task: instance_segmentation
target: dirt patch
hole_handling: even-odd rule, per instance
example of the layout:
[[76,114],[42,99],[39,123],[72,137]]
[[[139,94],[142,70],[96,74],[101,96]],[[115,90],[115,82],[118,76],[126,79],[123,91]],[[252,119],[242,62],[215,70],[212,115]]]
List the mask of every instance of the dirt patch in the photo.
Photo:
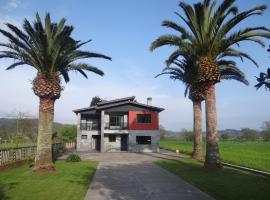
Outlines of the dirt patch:
[[18,167],[19,167],[26,164],[27,162],[27,160],[20,160],[22,161],[18,161],[4,165],[5,166],[0,166],[0,171],[2,171],[15,168]]

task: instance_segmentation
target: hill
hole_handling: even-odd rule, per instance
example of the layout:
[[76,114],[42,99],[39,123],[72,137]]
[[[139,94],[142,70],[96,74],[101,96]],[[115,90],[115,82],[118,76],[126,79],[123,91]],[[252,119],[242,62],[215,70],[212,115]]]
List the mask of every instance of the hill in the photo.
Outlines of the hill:
[[[3,139],[7,139],[17,134],[25,136],[31,139],[32,139],[36,138],[38,130],[38,119],[34,119],[24,118],[20,119],[10,118],[0,118],[0,138]],[[56,122],[54,124],[54,130],[59,130],[64,124]]]

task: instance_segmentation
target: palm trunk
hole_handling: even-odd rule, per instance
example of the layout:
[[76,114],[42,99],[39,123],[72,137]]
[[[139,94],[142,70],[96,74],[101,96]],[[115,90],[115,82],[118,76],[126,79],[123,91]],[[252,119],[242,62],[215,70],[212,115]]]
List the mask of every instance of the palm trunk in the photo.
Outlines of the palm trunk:
[[54,171],[54,168],[52,160],[52,131],[53,127],[54,109],[54,104],[55,100],[50,98],[40,98],[39,117],[38,137],[37,142],[37,154],[35,160],[35,166],[33,170],[34,171]]
[[205,168],[215,169],[223,167],[221,166],[220,160],[218,142],[217,121],[216,101],[215,92],[215,85],[212,85],[207,89],[206,94],[206,133],[207,131],[206,138],[206,157],[204,165]]
[[202,116],[201,105],[201,101],[193,101],[193,110],[194,124],[193,128],[194,136],[194,147],[192,155],[192,158],[195,159],[201,160],[203,159],[202,144]]

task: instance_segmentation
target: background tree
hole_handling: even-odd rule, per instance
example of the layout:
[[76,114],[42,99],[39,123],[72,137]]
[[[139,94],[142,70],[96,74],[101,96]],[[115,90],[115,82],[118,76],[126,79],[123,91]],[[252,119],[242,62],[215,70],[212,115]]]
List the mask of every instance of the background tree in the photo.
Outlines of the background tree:
[[59,131],[60,136],[62,140],[62,141],[67,142],[76,140],[77,132],[77,126],[75,125],[64,125]]
[[165,139],[166,130],[165,129],[162,125],[159,126],[160,134],[160,138],[161,140]]
[[267,121],[263,123],[262,128],[261,134],[264,141],[270,141],[270,121]]
[[229,62],[224,58],[233,57],[242,59],[247,59],[257,65],[256,61],[247,54],[235,48],[240,43],[244,41],[253,42],[265,47],[261,38],[270,38],[270,30],[264,27],[249,27],[242,30],[236,31],[237,26],[244,20],[255,15],[261,15],[266,9],[265,5],[259,6],[243,12],[238,13],[238,9],[234,4],[236,0],[225,0],[217,7],[217,1],[204,0],[204,1],[191,5],[181,2],[179,5],[185,15],[176,14],[186,26],[186,28],[180,24],[174,23],[172,28],[179,32],[177,35],[173,34],[161,36],[152,43],[150,50],[166,45],[179,47],[173,53],[175,57],[183,57],[185,53],[184,49],[188,49],[193,53],[198,71],[196,82],[205,90],[206,114],[206,138],[207,143],[206,148],[206,157],[204,165],[207,168],[218,168],[222,167],[220,160],[218,143],[217,120],[216,100],[215,91],[215,84],[220,81],[220,72],[218,66],[218,59],[224,59],[224,62]]
[[223,134],[219,137],[223,140],[227,140],[231,137],[227,134]]
[[241,130],[242,134],[241,138],[244,140],[249,141],[255,141],[258,137],[258,132],[255,130],[248,128],[242,128]]
[[103,100],[98,96],[96,96],[92,98],[90,105],[90,107],[97,105],[97,103],[101,102]]
[[57,23],[51,22],[50,14],[46,14],[44,26],[43,24],[38,13],[37,12],[35,21],[31,24],[26,18],[24,21],[22,30],[15,26],[9,23],[5,24],[10,32],[0,29],[0,33],[8,39],[8,43],[0,43],[0,46],[4,47],[7,49],[0,52],[0,58],[10,58],[16,61],[6,69],[9,70],[21,65],[28,65],[32,67],[38,72],[33,82],[33,91],[40,98],[39,113],[39,123],[37,145],[37,154],[35,160],[35,164],[34,171],[49,171],[54,170],[52,159],[52,138],[54,111],[54,105],[56,100],[60,98],[62,88],[61,83],[61,75],[67,83],[70,80],[68,72],[72,71],[76,71],[83,75],[86,79],[87,77],[85,71],[93,72],[99,75],[105,75],[102,71],[97,68],[85,63],[81,63],[75,62],[81,59],[90,58],[95,58],[112,59],[109,57],[101,54],[80,50],[80,47],[91,41],[82,42],[75,40],[71,35],[74,28],[71,26],[65,25],[66,20],[63,18]]
[[192,131],[189,131],[185,129],[183,129],[182,128],[181,133],[183,140],[187,141],[191,141],[189,142],[194,141],[194,136]]

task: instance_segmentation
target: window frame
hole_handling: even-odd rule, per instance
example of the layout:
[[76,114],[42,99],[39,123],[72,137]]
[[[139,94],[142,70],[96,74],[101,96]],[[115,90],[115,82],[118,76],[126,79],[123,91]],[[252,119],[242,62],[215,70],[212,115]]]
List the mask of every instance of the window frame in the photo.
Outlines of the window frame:
[[83,134],[82,136],[81,134],[81,140],[87,140],[88,139],[88,135]]
[[152,122],[152,115],[150,114],[137,114],[136,119],[137,119],[137,123],[142,124],[151,124]]
[[108,139],[110,144],[111,143],[116,142],[116,135],[114,134],[109,134]]
[[[109,126],[117,126],[121,127],[124,120],[124,116],[122,115],[109,115]],[[115,119],[115,123],[112,123],[112,119]]]
[[[139,145],[151,145],[152,143],[152,137],[150,136],[136,136],[136,144]],[[144,139],[143,141],[142,139],[143,137]],[[140,137],[141,139],[139,139]]]
[[99,122],[98,118],[84,117],[82,117],[80,121],[80,130],[93,131],[98,130],[99,128]]

